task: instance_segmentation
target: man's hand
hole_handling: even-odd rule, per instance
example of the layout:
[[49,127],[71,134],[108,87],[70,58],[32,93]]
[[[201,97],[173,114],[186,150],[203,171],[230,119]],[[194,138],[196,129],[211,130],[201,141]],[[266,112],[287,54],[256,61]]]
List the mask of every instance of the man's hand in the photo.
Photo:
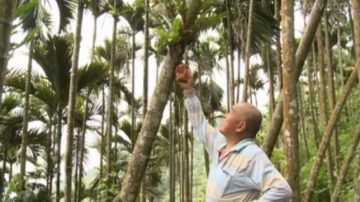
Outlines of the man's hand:
[[186,64],[180,64],[176,66],[175,73],[175,79],[183,90],[186,91],[192,91],[193,89],[193,84],[191,71],[188,65]]

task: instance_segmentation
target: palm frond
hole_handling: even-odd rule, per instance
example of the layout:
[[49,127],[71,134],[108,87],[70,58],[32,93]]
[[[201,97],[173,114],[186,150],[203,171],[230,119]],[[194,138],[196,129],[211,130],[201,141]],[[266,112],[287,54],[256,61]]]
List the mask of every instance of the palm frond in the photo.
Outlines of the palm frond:
[[125,4],[120,13],[122,17],[126,19],[134,32],[138,32],[143,30],[144,26],[144,22],[145,23],[143,18],[144,12],[144,7],[140,5],[129,5]]
[[24,31],[31,30],[37,28],[41,28],[41,30],[45,30],[49,28],[51,23],[51,18],[49,13],[44,6],[41,1],[37,0],[22,0],[20,3],[20,7],[19,12],[21,24]]
[[210,16],[207,15],[209,14],[202,14],[195,20],[193,29],[194,27],[195,32],[198,32],[207,30],[207,29],[216,27],[222,21],[225,16],[226,18],[226,13],[224,12],[214,15]]
[[64,31],[66,30],[66,26],[69,24],[71,19],[73,19],[73,14],[76,8],[76,4],[74,0],[56,0],[57,5],[59,10],[59,16],[60,14],[59,20],[60,18],[59,27],[59,32]]
[[98,85],[105,82],[108,76],[108,65],[99,61],[97,61],[83,67],[78,70],[78,83],[77,88],[78,86],[78,91],[87,87]]
[[0,106],[0,112],[1,116],[4,116],[15,108],[21,105],[21,101],[22,103],[21,98],[18,94],[12,93],[8,93],[10,94],[6,94],[2,101],[1,105]]
[[106,4],[106,0],[86,0],[85,3],[85,7],[89,10],[90,10],[92,14],[96,17],[98,17],[109,10],[107,9]]
[[67,102],[68,92],[69,86],[71,63],[72,49],[72,35],[66,35],[64,36],[50,36],[49,39],[42,44],[36,46],[34,53],[34,59],[40,66],[44,72],[47,78],[52,85],[54,90],[59,99],[60,97],[63,102]]

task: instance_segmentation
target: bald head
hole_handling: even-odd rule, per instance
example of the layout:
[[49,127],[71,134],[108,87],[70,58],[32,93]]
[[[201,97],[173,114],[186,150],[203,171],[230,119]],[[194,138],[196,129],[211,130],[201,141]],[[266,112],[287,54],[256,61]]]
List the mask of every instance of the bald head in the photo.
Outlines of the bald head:
[[255,137],[260,128],[262,121],[262,115],[261,113],[256,107],[249,103],[244,102],[240,102],[234,106],[234,109],[240,120],[245,121],[246,123],[246,128],[245,132],[253,137]]

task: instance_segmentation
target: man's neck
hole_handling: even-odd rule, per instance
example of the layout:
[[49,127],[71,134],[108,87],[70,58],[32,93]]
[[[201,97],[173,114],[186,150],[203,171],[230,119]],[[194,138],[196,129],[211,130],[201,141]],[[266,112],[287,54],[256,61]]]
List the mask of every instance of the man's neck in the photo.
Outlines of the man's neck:
[[238,136],[234,135],[236,136],[225,137],[226,141],[226,148],[229,149],[231,148],[243,140],[247,138],[248,137],[242,136]]

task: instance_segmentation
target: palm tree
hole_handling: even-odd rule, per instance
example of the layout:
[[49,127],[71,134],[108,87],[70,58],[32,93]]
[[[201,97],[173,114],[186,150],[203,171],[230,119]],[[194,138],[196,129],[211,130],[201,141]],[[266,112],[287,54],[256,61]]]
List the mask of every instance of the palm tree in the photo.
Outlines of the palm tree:
[[[46,82],[40,82],[41,85],[37,85],[35,86],[37,90],[32,90],[31,94],[43,101],[49,108],[50,115],[48,116],[52,117],[54,112],[57,112],[57,142],[57,165],[57,177],[56,184],[57,200],[60,193],[60,166],[61,130],[62,109],[63,109],[67,101],[67,97],[69,76],[71,52],[71,39],[68,35],[64,37],[51,37],[42,44],[36,45],[34,53],[34,59],[44,71],[46,79]],[[25,91],[25,81],[21,81],[21,77],[17,73],[7,77],[6,84]],[[37,81],[45,80],[38,76]]]
[[15,10],[17,6],[17,0],[0,0],[0,19],[3,19],[0,23],[0,55],[0,102],[2,101],[3,85],[4,79],[4,75],[7,67],[9,51],[10,51],[10,38],[12,30],[12,24],[14,19],[15,11]]
[[249,7],[249,15],[247,31],[247,36],[245,54],[245,69],[244,82],[244,86],[242,94],[242,101],[245,102],[247,101],[248,93],[248,86],[249,70],[250,50],[252,30],[253,22],[252,22],[254,17],[253,16],[254,4],[254,0],[250,0]]
[[74,44],[74,49],[72,57],[71,76],[70,80],[69,93],[68,109],[67,122],[67,142],[65,156],[65,175],[66,179],[65,188],[65,202],[71,202],[72,184],[72,159],[73,153],[72,155],[72,150],[74,131],[74,110],[76,101],[77,79],[77,75],[79,55],[81,36],[82,20],[83,16],[84,4],[84,0],[78,0],[77,18]]
[[[147,111],[148,103],[148,76],[149,56],[149,52],[150,42],[149,29],[150,21],[149,17],[150,7],[149,0],[145,0],[144,5],[145,14],[144,29],[144,65],[143,72],[144,70],[143,83],[143,116],[145,116]],[[146,202],[146,191],[145,193],[146,187],[146,178],[142,183],[141,192],[141,196],[140,198],[142,202]],[[133,59],[133,65],[134,63],[134,57]],[[132,113],[132,116],[134,116],[134,113]],[[135,124],[135,122],[132,123]]]
[[[224,20],[224,27],[226,27],[227,39],[225,47],[226,51],[225,59],[227,68],[227,77],[228,101],[228,105],[230,106],[234,105],[235,101],[234,84],[234,49],[233,30],[231,24],[232,26],[233,21],[231,9],[231,1],[229,0],[225,0],[226,7],[226,11],[227,17],[225,22]],[[228,54],[230,54],[230,63],[228,59],[228,58]],[[230,107],[228,107],[228,110],[230,110]]]
[[114,111],[114,102],[113,98],[114,88],[115,66],[116,66],[115,60],[116,52],[117,52],[116,47],[117,40],[116,35],[118,19],[118,10],[117,10],[121,5],[117,5],[117,0],[114,0],[112,5],[113,9],[112,11],[113,15],[112,14],[113,20],[113,26],[112,39],[110,59],[109,80],[109,85],[108,83],[109,88],[108,97],[106,101],[107,110],[106,115],[106,125],[105,130],[106,142],[106,146],[107,168],[106,176],[107,180],[107,188],[110,189],[111,184],[110,175],[112,171],[112,153],[111,155],[112,149],[112,123],[114,119],[113,115]]
[[[8,154],[7,154],[9,146],[9,138],[11,134],[7,135],[9,129],[6,128],[7,123],[6,125],[5,119],[6,115],[11,113],[11,111],[15,108],[20,105],[21,101],[20,96],[16,96],[15,94],[8,94],[3,100],[2,104],[0,105],[1,113],[2,120],[0,121],[1,125],[0,126],[0,130],[2,131],[1,136],[2,156],[2,162],[3,160],[0,176],[0,199],[3,199],[3,194],[5,182],[6,182],[4,177],[5,175],[7,158]],[[15,127],[15,124],[11,126]]]
[[[145,20],[143,19],[143,15],[145,11],[145,6],[144,2],[140,1],[134,1],[133,5],[129,5],[125,4],[122,10],[122,17],[126,19],[129,24],[131,29],[130,32],[132,42],[131,55],[132,60],[131,67],[132,76],[131,81],[132,82],[131,86],[131,92],[135,93],[135,64],[136,52],[139,48],[136,42],[136,34],[144,29],[145,24]],[[144,90],[143,101],[146,107],[143,109],[146,110],[147,108],[147,74],[144,74],[144,82],[143,86]],[[131,115],[133,130],[135,130],[136,126],[135,111],[136,107],[135,106],[135,98],[132,101]],[[148,64],[147,65],[148,60],[148,56],[144,55],[144,72],[146,72]],[[137,136],[132,136],[131,138],[134,146]],[[148,54],[148,52],[144,46],[144,54]],[[148,18],[147,23],[150,27],[150,21]],[[146,32],[145,34],[145,47],[147,43],[146,41]],[[145,12],[149,12],[150,7],[149,9]],[[135,134],[134,132],[131,134]]]
[[[3,162],[3,170],[5,168],[6,162],[11,163],[15,162],[16,158],[12,158],[15,160],[12,162],[10,162],[10,151],[16,151],[20,146],[22,141],[21,132],[22,125],[24,112],[23,103],[21,103],[21,96],[11,92],[7,94],[1,107],[1,115],[0,126],[2,135],[1,138],[2,145],[4,145],[3,152]],[[28,133],[28,148],[32,153],[31,155],[26,157],[26,159],[36,164],[36,157],[43,153],[43,148],[45,148],[46,142],[46,137],[48,132],[48,128],[41,129],[42,125],[38,128],[30,127]],[[28,120],[39,120],[44,119],[39,112],[42,105],[35,105],[37,104],[32,102],[30,114],[32,115]],[[21,182],[20,175],[16,176],[18,177],[12,179],[19,185],[13,191],[15,191],[23,194],[28,192],[28,190],[24,191],[20,183]],[[9,173],[10,177],[13,174]],[[4,179],[2,174],[2,179]],[[32,176],[30,174],[29,178]]]
[[[22,11],[20,18],[23,30],[28,33],[26,38],[29,38],[29,55],[28,68],[26,76],[25,92],[24,101],[24,116],[22,134],[23,136],[22,141],[20,167],[20,186],[25,191],[25,182],[24,178],[26,174],[26,159],[27,137],[27,133],[29,114],[29,96],[32,66],[33,54],[34,49],[36,41],[42,36],[41,30],[48,30],[50,26],[49,18],[50,14],[43,6],[40,1],[38,4],[33,4],[29,9]],[[32,3],[28,0],[22,0],[19,8],[25,7]]]
[[86,84],[87,88],[85,89],[84,100],[85,100],[84,107],[84,111],[79,115],[82,116],[82,125],[76,127],[81,128],[81,134],[77,135],[80,140],[80,145],[76,147],[78,149],[77,156],[79,156],[78,171],[78,179],[76,179],[75,187],[76,201],[80,201],[82,197],[83,193],[82,180],[84,172],[83,167],[85,148],[85,137],[87,129],[87,121],[94,112],[90,111],[90,108],[96,108],[95,103],[90,102],[90,96],[92,92],[98,88],[100,88],[102,84],[104,84],[107,77],[108,76],[107,65],[98,61],[96,61],[80,69],[79,70],[78,75],[79,79],[78,82],[80,86],[86,86],[82,84],[87,82],[88,79],[94,78],[96,79],[90,85]]
[[[55,142],[58,148],[61,148],[61,132],[63,117],[63,110],[67,104],[68,98],[70,74],[72,45],[72,35],[66,35],[64,36],[49,36],[48,40],[40,44],[36,45],[34,53],[34,59],[40,66],[44,72],[45,75],[32,75],[33,79],[31,87],[30,95],[41,101],[47,106],[47,110],[50,118],[57,114],[57,130],[53,131],[57,133]],[[80,92],[80,90],[98,83],[106,81],[107,74],[103,73],[107,71],[107,65],[97,62],[85,66],[84,68],[80,68],[79,72],[76,92]],[[25,81],[22,72],[15,71],[7,76],[6,85],[25,91]],[[57,186],[57,193],[60,194],[60,172],[57,172],[57,178],[56,182]],[[60,150],[58,149],[56,154],[57,158],[57,168],[58,170],[61,161],[60,154]],[[57,195],[58,200],[61,195]]]
[[[309,18],[309,22],[305,28],[303,36],[296,51],[295,57],[296,65],[296,69],[295,78],[297,81],[300,76],[303,66],[315,35],[318,26],[321,21],[321,16],[322,16],[328,0],[316,0],[311,11]],[[268,156],[271,156],[275,143],[280,131],[283,120],[283,91],[281,91],[278,100],[270,125],[268,127],[267,133],[264,140],[262,145],[263,149]]]
[[[319,75],[318,84],[319,88],[318,92],[319,96],[319,101],[321,118],[321,122],[323,126],[324,129],[326,125],[328,120],[327,110],[328,108],[327,102],[328,102],[326,98],[328,97],[326,94],[325,79],[324,58],[324,53],[323,55],[324,48],[322,24],[320,24],[319,27],[317,34],[317,38],[316,42],[318,50],[317,61],[318,61],[317,70]],[[332,158],[329,146],[327,150],[327,155],[326,155],[328,160],[327,163],[329,179],[330,194],[331,194],[333,185],[334,185],[334,179],[332,169]]]
[[24,103],[24,115],[22,133],[21,157],[21,163],[20,161],[21,166],[20,171],[20,186],[22,190],[25,190],[25,180],[24,178],[26,174],[26,157],[28,128],[29,114],[29,98],[30,84],[31,78],[33,50],[35,41],[34,42],[34,38],[30,43],[29,53],[29,57],[28,68],[26,76],[25,92]]
[[105,0],[86,0],[85,3],[85,8],[89,9],[93,15],[93,22],[94,26],[93,33],[92,41],[91,56],[91,61],[95,60],[94,59],[95,49],[97,34],[97,21],[100,16],[107,11],[107,7],[104,5],[106,5]]

